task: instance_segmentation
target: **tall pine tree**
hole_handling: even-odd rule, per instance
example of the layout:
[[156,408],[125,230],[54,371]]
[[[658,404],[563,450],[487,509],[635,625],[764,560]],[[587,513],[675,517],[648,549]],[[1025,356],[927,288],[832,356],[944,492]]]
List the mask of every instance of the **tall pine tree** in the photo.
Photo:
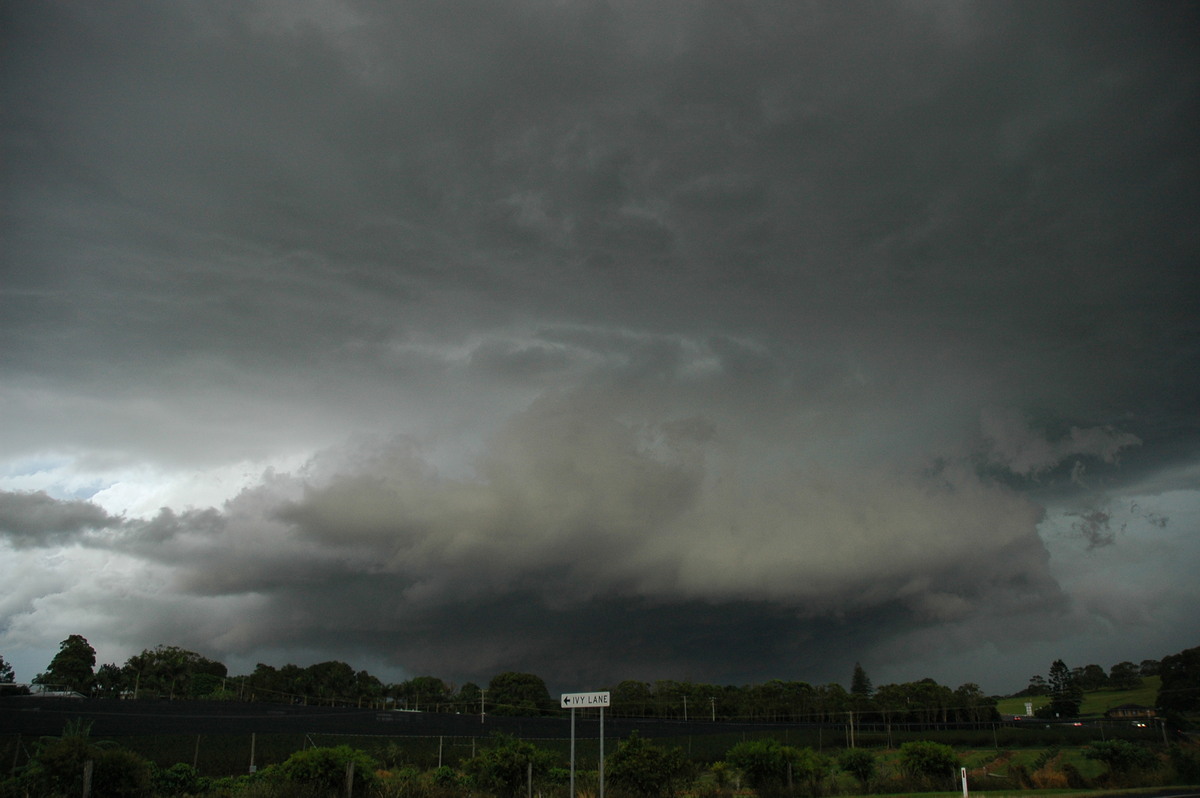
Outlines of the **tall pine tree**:
[[870,698],[873,692],[873,687],[871,682],[861,664],[856,662],[852,677],[850,691],[852,695]]
[[1083,696],[1083,692],[1076,677],[1061,659],[1054,661],[1050,669],[1048,678],[1050,703],[1048,709],[1051,716],[1058,717],[1076,717],[1079,713]]

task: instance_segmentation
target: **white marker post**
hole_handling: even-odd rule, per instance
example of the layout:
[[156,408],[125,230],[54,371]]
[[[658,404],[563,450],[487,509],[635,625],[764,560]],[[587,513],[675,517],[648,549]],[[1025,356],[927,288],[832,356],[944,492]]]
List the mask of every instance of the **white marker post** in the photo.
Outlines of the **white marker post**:
[[598,798],[604,798],[604,708],[610,705],[610,692],[602,692],[576,693],[566,693],[561,695],[561,707],[571,709],[570,776],[570,789],[569,798],[576,798],[575,787],[575,708],[598,708],[600,712],[599,789]]
[[968,798],[968,791],[967,770],[965,767],[961,767],[962,790],[963,798]]

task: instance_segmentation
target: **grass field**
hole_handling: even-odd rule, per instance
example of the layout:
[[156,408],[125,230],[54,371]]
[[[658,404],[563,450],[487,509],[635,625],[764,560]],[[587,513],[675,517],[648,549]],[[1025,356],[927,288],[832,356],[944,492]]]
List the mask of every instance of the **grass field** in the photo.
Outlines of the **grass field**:
[[[1081,717],[1102,716],[1109,709],[1125,704],[1136,704],[1151,707],[1157,704],[1157,695],[1161,681],[1158,676],[1144,677],[1142,686],[1129,690],[1099,690],[1085,693],[1081,707]],[[998,702],[998,711],[1003,715],[1024,715],[1026,702],[1031,700],[1035,709],[1049,703],[1049,696],[1031,697],[1024,697],[1003,699]]]

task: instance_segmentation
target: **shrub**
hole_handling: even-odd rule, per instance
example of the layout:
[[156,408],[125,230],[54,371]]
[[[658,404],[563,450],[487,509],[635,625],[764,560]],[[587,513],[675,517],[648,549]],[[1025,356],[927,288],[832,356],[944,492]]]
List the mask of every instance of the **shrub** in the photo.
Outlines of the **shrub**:
[[1200,783],[1200,744],[1192,744],[1182,745],[1178,744],[1172,746],[1169,753],[1170,760],[1177,779],[1182,782],[1191,784]]
[[177,763],[168,768],[154,770],[151,777],[151,784],[155,793],[164,798],[189,795],[208,791],[212,785],[211,780],[200,775],[198,771],[190,765],[183,763]]
[[134,752],[119,748],[100,750],[95,760],[92,784],[93,789],[92,794],[106,798],[132,798],[146,794],[150,789],[152,765],[148,761]]
[[727,761],[742,772],[749,786],[761,792],[770,792],[786,786],[790,775],[793,781],[804,784],[811,795],[820,794],[824,780],[830,769],[829,760],[808,748],[802,749],[782,745],[775,738],[742,742],[734,746],[726,755]]
[[727,752],[726,759],[731,765],[741,771],[748,785],[755,789],[760,789],[783,786],[787,776],[787,763],[792,751],[773,739],[742,741]]
[[674,784],[688,771],[688,762],[681,748],[666,749],[646,743],[635,730],[606,760],[605,778],[616,788],[644,798],[655,798],[673,793]]
[[1083,753],[1086,758],[1105,763],[1108,767],[1107,777],[1110,782],[1117,783],[1133,774],[1148,770],[1158,765],[1158,759],[1152,751],[1144,746],[1119,739],[1095,742]]
[[294,753],[287,760],[271,770],[270,777],[295,785],[302,785],[332,791],[344,790],[348,765],[354,764],[353,788],[355,794],[363,794],[377,782],[375,774],[376,762],[363,751],[344,745],[335,747],[316,747]]
[[952,748],[942,744],[926,741],[915,741],[902,744],[900,751],[900,761],[902,770],[910,779],[931,786],[943,786],[953,781],[956,775],[959,762]]
[[526,788],[530,765],[535,782],[544,781],[552,767],[557,763],[557,757],[553,754],[528,743],[506,735],[497,735],[494,744],[466,762],[463,769],[473,778],[475,786],[485,789],[505,798],[523,795]]
[[837,762],[840,769],[856,778],[864,790],[868,789],[869,785],[875,774],[876,768],[876,760],[874,755],[868,750],[857,748],[849,748],[844,750],[838,755]]
[[831,764],[828,758],[814,751],[810,748],[793,749],[794,756],[790,761],[793,779],[805,787],[807,794],[817,796],[822,794],[825,780],[831,769]]

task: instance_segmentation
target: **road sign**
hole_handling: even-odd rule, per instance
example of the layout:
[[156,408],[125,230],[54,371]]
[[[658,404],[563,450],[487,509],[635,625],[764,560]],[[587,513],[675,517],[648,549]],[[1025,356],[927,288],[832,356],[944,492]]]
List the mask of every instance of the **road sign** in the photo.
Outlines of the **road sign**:
[[571,693],[561,694],[561,708],[602,708],[610,706],[610,692],[605,691],[601,692]]

